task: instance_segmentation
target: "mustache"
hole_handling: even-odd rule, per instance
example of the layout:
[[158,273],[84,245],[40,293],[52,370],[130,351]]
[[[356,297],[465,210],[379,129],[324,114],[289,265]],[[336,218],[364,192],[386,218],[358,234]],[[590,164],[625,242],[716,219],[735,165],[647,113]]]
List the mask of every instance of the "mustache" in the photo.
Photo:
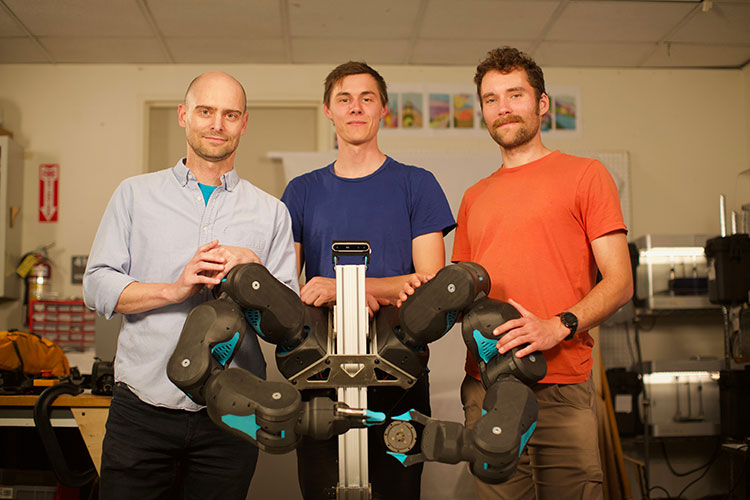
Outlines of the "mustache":
[[513,122],[521,123],[525,123],[522,117],[518,115],[510,115],[503,118],[499,118],[492,122],[492,129],[497,128],[505,124]]

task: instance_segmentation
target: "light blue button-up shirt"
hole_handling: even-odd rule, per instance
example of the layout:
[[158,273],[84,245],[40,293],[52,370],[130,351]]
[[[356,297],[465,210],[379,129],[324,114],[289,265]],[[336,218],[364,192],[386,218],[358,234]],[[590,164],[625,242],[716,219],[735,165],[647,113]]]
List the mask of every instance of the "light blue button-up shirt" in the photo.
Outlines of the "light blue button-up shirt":
[[[173,168],[130,178],[122,182],[113,195],[102,218],[92,247],[83,281],[85,303],[107,318],[111,317],[123,289],[132,282],[153,283],[173,283],[200,246],[215,239],[221,244],[252,249],[275,277],[299,293],[290,217],[284,204],[238,176],[234,169],[223,175],[219,186],[205,203],[196,179],[181,159]],[[144,401],[152,405],[196,411],[199,407],[167,379],[166,364],[173,351],[188,313],[198,304],[213,298],[210,291],[204,290],[179,304],[169,305],[142,313],[124,315],[118,342],[115,364],[115,380],[125,383]],[[250,329],[231,365],[248,369],[260,377],[265,375],[265,364],[254,330]]]

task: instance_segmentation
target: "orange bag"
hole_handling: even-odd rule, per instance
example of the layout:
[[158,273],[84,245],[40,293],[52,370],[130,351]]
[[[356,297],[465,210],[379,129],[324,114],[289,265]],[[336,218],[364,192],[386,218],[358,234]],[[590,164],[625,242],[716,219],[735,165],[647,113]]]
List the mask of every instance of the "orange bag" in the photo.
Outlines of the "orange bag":
[[42,370],[50,370],[52,375],[58,377],[66,377],[70,375],[70,368],[68,360],[61,348],[53,342],[31,333],[13,330],[9,331],[0,331],[0,370],[15,372],[21,372],[33,376],[41,374]]

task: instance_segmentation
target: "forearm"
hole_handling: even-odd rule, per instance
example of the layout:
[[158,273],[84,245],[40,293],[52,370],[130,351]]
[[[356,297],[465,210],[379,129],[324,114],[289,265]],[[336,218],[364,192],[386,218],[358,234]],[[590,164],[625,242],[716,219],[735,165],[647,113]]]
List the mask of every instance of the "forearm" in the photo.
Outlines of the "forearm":
[[132,282],[123,290],[114,309],[116,313],[125,314],[134,314],[149,311],[161,307],[179,302],[174,291],[174,284],[160,283],[148,283]]
[[592,250],[603,279],[580,301],[568,310],[578,317],[579,324],[578,331],[585,331],[602,323],[618,309],[631,299],[633,292],[633,285],[632,272],[625,234],[619,231],[607,234],[592,241]]
[[402,275],[384,278],[366,278],[366,292],[377,299],[386,300],[394,305],[398,301],[400,292],[403,290],[404,286],[415,274]]
[[566,310],[575,314],[579,321],[578,331],[585,331],[600,325],[618,309],[628,302],[632,296],[633,290],[632,277],[628,273],[626,275],[600,281],[582,300]]

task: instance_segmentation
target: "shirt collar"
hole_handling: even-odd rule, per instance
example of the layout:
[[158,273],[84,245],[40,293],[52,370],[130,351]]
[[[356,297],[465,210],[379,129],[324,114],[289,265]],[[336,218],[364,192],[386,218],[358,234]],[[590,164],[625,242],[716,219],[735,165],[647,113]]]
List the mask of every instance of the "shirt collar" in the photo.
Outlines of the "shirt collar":
[[[181,158],[172,169],[174,175],[182,187],[185,187],[190,180],[197,181],[192,172],[186,167],[184,158]],[[227,191],[231,191],[236,187],[240,180],[240,179],[235,169],[233,169],[222,175],[221,179],[222,185]]]

